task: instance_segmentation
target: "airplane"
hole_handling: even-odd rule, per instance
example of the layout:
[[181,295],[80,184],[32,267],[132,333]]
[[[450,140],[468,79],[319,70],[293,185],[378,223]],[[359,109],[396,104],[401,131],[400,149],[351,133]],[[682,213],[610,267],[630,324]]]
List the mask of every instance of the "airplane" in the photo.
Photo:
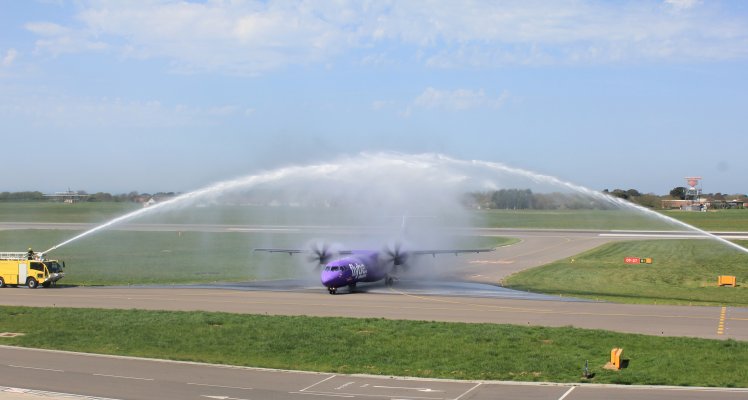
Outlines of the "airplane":
[[309,254],[309,262],[315,262],[320,270],[320,279],[323,286],[327,288],[329,294],[336,295],[338,288],[347,287],[351,293],[359,282],[374,282],[382,280],[389,286],[394,284],[400,269],[406,268],[406,263],[412,256],[446,254],[453,254],[491,252],[494,248],[474,249],[443,249],[421,250],[404,250],[400,242],[396,242],[392,248],[386,247],[379,251],[375,250],[333,250],[330,245],[325,243],[312,245],[310,249],[289,249],[259,248],[253,250],[260,252],[298,254]]

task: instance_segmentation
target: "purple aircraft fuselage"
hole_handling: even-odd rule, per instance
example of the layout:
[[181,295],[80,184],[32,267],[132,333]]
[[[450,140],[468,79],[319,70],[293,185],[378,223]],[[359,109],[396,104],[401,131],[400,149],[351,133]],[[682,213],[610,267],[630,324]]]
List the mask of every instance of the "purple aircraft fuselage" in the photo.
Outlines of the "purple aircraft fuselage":
[[352,288],[359,282],[374,282],[387,278],[392,266],[379,260],[379,253],[375,251],[352,251],[351,255],[331,261],[325,265],[321,272],[321,283],[330,291],[334,293],[337,288],[347,286]]

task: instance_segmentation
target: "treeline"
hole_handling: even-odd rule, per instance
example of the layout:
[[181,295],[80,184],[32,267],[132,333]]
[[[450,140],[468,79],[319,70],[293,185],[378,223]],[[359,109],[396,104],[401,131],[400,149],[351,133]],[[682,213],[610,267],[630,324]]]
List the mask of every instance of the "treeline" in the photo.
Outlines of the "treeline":
[[0,192],[0,201],[36,201],[45,200],[44,194],[42,192],[34,191],[25,191],[21,192]]
[[177,194],[173,192],[158,192],[154,194],[144,193],[140,193],[136,191],[120,194],[112,194],[104,192],[99,192],[90,194],[85,191],[79,191],[63,193],[57,193],[53,195],[45,195],[44,193],[36,191],[23,191],[21,192],[0,192],[0,202],[17,202],[40,201],[50,201],[61,200],[68,196],[75,195],[76,201],[89,202],[145,202],[152,198],[161,199],[176,196]]
[[[612,204],[603,200],[580,194],[570,193],[534,193],[529,189],[502,189],[495,191],[469,193],[465,198],[464,202],[467,207],[481,209],[524,209],[547,210],[574,209],[604,209],[615,208]],[[615,197],[621,198],[633,203],[649,208],[662,208],[662,200],[685,199],[685,188],[674,188],[669,195],[662,196],[641,193],[635,189],[624,190],[620,189],[609,190],[605,189],[602,193]],[[724,195],[720,193],[714,194],[702,194],[701,198],[711,199],[714,206],[726,200],[741,199],[746,199],[746,194]]]

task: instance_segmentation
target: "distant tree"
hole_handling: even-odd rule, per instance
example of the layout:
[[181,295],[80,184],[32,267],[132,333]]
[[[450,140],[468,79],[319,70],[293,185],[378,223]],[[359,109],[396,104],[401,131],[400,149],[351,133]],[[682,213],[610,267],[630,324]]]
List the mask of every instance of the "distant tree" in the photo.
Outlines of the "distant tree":
[[531,189],[520,190],[522,189],[502,189],[493,193],[492,198],[493,207],[499,209],[530,209],[533,205],[533,195]]
[[638,197],[642,195],[641,194],[638,190],[634,189],[630,189],[626,191],[626,193],[628,196],[628,198]]
[[624,198],[622,199],[627,199],[629,198],[629,194],[625,191],[621,189],[615,189],[611,192],[609,192],[609,194],[615,197]]
[[22,192],[4,192],[0,193],[0,201],[40,201],[45,199],[43,193],[36,191],[26,191]]
[[676,199],[685,200],[687,188],[680,186],[674,188],[669,192],[670,196]]
[[87,201],[92,202],[109,202],[113,201],[113,197],[111,194],[103,192],[98,192],[89,196]]

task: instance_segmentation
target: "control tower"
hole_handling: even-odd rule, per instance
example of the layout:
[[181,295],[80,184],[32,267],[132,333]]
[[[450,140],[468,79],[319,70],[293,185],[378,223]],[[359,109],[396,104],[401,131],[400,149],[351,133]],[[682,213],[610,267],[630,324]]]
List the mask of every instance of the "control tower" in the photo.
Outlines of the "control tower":
[[685,177],[687,184],[685,196],[685,200],[689,200],[692,204],[696,203],[700,203],[701,193],[702,195],[702,190],[700,186],[701,177]]

